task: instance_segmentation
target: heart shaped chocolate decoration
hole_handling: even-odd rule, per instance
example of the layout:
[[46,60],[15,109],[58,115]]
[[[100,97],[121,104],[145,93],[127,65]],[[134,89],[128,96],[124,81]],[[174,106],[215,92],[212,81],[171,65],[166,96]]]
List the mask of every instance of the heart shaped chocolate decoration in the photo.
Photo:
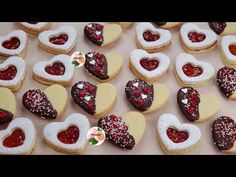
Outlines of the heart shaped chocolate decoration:
[[100,46],[102,45],[104,41],[103,34],[103,30],[104,26],[100,24],[96,23],[89,23],[89,24],[85,26],[84,31],[85,36],[91,41],[95,44]]
[[209,22],[209,25],[212,30],[217,34],[221,34],[224,30],[226,26],[226,22]]
[[10,112],[6,110],[0,108],[0,124],[2,124],[7,123],[11,121],[13,117],[13,113]]

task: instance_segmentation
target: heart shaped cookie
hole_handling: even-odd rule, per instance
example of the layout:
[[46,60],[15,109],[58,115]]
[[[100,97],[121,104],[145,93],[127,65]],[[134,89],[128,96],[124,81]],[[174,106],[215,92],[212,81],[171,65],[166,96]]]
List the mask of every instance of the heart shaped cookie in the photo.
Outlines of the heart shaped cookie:
[[236,125],[235,121],[231,118],[226,116],[221,116],[214,121],[212,127],[212,136],[214,144],[217,146],[218,150],[228,152],[236,152],[236,147],[235,143],[236,139]]
[[208,51],[216,47],[217,41],[217,36],[213,31],[206,29],[202,29],[193,23],[186,23],[181,27],[180,31],[180,35],[179,39],[182,46],[188,53],[200,53]]
[[10,122],[13,118],[16,112],[16,100],[15,96],[12,92],[12,91],[7,88],[1,87],[0,88],[0,120],[0,124],[4,124]]
[[94,76],[96,77],[94,78],[101,82],[105,82],[110,80],[112,79],[119,74],[122,69],[123,63],[123,57],[119,54],[115,52],[112,52],[104,54],[97,52],[90,52],[85,55],[86,59],[86,60],[84,65],[87,71]]
[[9,33],[5,36],[0,36],[0,59],[4,59],[9,57],[12,56],[19,56],[24,58],[26,56],[27,52],[27,36],[25,32],[21,30],[17,30]]
[[139,23],[136,27],[136,44],[138,48],[145,50],[150,53],[154,53],[162,50],[170,46],[171,42],[171,33],[167,30],[156,28],[150,23]]
[[0,65],[0,86],[6,87],[12,90],[13,91],[18,91],[22,85],[22,83],[26,75],[26,66],[25,62],[21,57],[13,56],[6,60],[1,64]]
[[198,87],[207,85],[211,82],[214,75],[214,69],[210,63],[199,61],[193,56],[189,54],[183,53],[182,53],[178,55],[175,61],[175,75],[178,82],[180,86],[193,86]]
[[169,57],[164,54],[160,53],[156,53],[150,54],[143,50],[139,49],[136,49],[131,52],[129,65],[131,70],[137,77],[148,82],[153,82],[155,81],[165,74],[168,70],[170,64],[170,60]]
[[198,143],[201,137],[201,132],[200,130],[197,126],[185,123],[181,124],[177,118],[174,115],[167,113],[160,116],[158,121],[157,124],[157,136],[162,148],[164,152],[168,154],[175,153],[183,153],[189,150]]
[[126,29],[131,27],[133,24],[133,22],[119,22],[119,24],[122,28]]
[[30,90],[25,93],[22,98],[22,103],[24,107],[28,110],[41,118],[46,119],[55,119],[61,115],[62,114],[67,103],[67,99],[68,95],[66,89],[60,85],[56,84],[50,86],[43,91],[42,91],[38,89]]
[[227,36],[226,36],[222,38],[221,45],[221,55],[222,61],[223,61],[225,65],[229,66],[236,67],[236,37],[231,35]]
[[169,89],[163,84],[149,84],[142,80],[138,79],[133,79],[135,80],[131,80],[126,84],[125,91],[127,98],[129,101],[135,108],[144,113],[149,113],[155,111],[159,109],[167,103],[170,93],[169,94]]
[[110,44],[118,40],[120,37],[122,33],[122,29],[120,25],[113,23],[115,24],[107,24],[103,25],[98,23],[90,23],[86,25],[84,29],[84,35],[93,43],[99,46],[105,46]]
[[[199,122],[204,121],[211,117],[218,112],[220,104],[219,105],[219,100],[215,95],[207,94],[199,94],[198,91],[193,88],[189,87],[184,87],[180,89],[179,90],[177,94],[177,102],[181,111],[184,114],[185,118],[191,122]],[[211,105],[210,107],[208,106]]]
[[67,54],[72,50],[76,43],[76,31],[74,28],[74,27],[67,25],[59,27],[55,30],[44,31],[40,33],[38,37],[39,41],[39,47],[48,52],[54,54]]
[[17,22],[16,25],[18,28],[26,32],[27,33],[34,35],[38,35],[41,32],[45,30],[49,30],[51,28],[52,24],[53,23],[43,22]]
[[178,27],[181,25],[181,22],[153,22],[156,26],[166,29]]
[[65,121],[63,122],[55,122],[47,124],[44,129],[43,132],[46,143],[56,150],[60,152],[72,154],[81,154],[83,153],[88,142],[87,137],[87,132],[89,131],[90,125],[90,124],[86,116],[83,115],[78,113],[74,113],[67,117]]
[[225,35],[236,33],[236,22],[209,22],[209,25],[210,27],[216,34]]
[[34,125],[30,119],[24,117],[20,117],[15,119],[14,119],[5,130],[0,131],[0,154],[5,155],[18,155],[29,154],[32,152],[35,145],[36,135],[36,130]]
[[51,85],[56,83],[64,86],[68,86],[70,83],[73,77],[74,71],[74,67],[71,63],[70,56],[62,54],[54,57],[49,61],[43,61],[38,63],[34,65],[33,70],[33,78],[41,83],[48,85]]
[[122,117],[121,117],[114,115],[108,115],[103,117],[99,119],[98,123],[98,127],[100,127],[104,130],[106,135],[106,139],[113,144],[123,149],[131,150],[139,143],[142,138],[146,128],[146,122],[145,118],[141,113],[135,112],[130,112],[128,113]]
[[89,82],[85,81],[80,81],[75,84],[74,85],[71,90],[71,95],[76,104],[77,104],[88,113],[92,115],[93,115],[94,118],[98,118],[108,113],[113,107],[116,101],[116,99],[117,95],[115,86],[111,84],[106,83],[95,85]]

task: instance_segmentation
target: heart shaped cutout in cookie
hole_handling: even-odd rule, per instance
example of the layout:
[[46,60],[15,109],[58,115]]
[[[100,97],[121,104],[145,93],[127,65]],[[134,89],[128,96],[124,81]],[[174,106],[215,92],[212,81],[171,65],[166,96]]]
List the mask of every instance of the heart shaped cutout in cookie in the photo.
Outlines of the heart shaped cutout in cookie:
[[235,65],[236,67],[236,37],[231,35],[227,35],[229,36],[224,36],[221,41],[221,55],[222,61],[223,61],[225,65],[234,67]]
[[66,89],[60,85],[55,84],[50,86],[44,91],[42,91],[38,89],[30,90],[25,93],[22,98],[22,103],[24,107],[28,110],[41,118],[46,119],[55,119],[62,114],[66,105],[67,101],[67,97],[68,97]]
[[46,61],[40,62],[34,65],[33,70],[33,78],[40,82],[47,85],[51,85],[57,83],[64,86],[68,86],[70,83],[73,77],[74,71],[74,67],[71,63],[70,56],[62,54],[63,55],[58,55],[54,57],[49,61]]
[[120,73],[119,72],[122,70],[123,61],[123,57],[119,54],[115,52],[111,52],[106,54],[104,54],[97,52],[90,52],[85,55],[86,59],[86,61],[84,65],[87,71],[94,76],[95,76],[96,79],[101,82],[105,82],[110,80]]
[[143,50],[139,49],[136,49],[131,52],[129,65],[134,74],[139,78],[149,82],[152,82],[158,79],[165,74],[168,70],[170,64],[170,60],[169,57],[164,54],[160,53],[156,53],[150,54]]
[[236,138],[236,125],[235,121],[231,118],[226,116],[221,116],[214,121],[212,125],[212,136],[214,144],[215,144],[220,151],[235,152],[236,152],[236,148],[235,144]]
[[171,34],[169,31],[162,29],[156,28],[150,23],[139,23],[136,28],[136,44],[138,48],[148,51],[150,53],[157,52],[166,48],[171,44]]
[[168,88],[163,84],[149,84],[142,80],[138,79],[133,79],[135,80],[131,80],[126,84],[125,91],[128,100],[133,106],[133,107],[144,113],[147,113],[152,112],[160,108],[166,104],[168,100],[170,94]]
[[16,112],[16,100],[15,96],[12,92],[12,91],[7,88],[3,87],[0,87],[0,119],[0,125],[3,124],[11,122]]
[[13,120],[5,130],[0,131],[0,154],[5,155],[10,154],[12,155],[29,154],[31,153],[34,147],[36,138],[36,130],[32,121],[27,118],[21,117]]
[[205,62],[199,61],[193,56],[189,54],[183,53],[177,56],[175,63],[175,72],[176,78],[180,86],[204,86],[210,83],[214,74],[214,68],[209,63]]
[[38,37],[39,41],[39,46],[44,50],[50,53],[55,54],[67,54],[72,50],[76,43],[76,30],[71,26],[64,25],[66,26],[62,26],[55,30],[44,31],[40,33]]
[[89,131],[90,125],[90,124],[86,116],[83,115],[78,113],[73,113],[75,114],[71,114],[69,117],[68,116],[64,122],[56,122],[50,123],[46,125],[43,131],[44,137],[47,143],[48,144],[53,148],[58,151],[65,153],[81,154],[83,153],[88,142],[87,137],[87,132]]
[[27,36],[25,32],[21,30],[17,30],[9,33],[5,36],[0,36],[0,58],[4,58],[3,59],[7,58],[11,56],[19,56],[24,58],[27,52]]
[[0,86],[6,87],[12,90],[12,91],[16,91],[19,90],[25,77],[26,73],[26,66],[25,62],[21,57],[13,56],[4,61],[1,65],[0,63]]
[[[206,120],[216,114],[220,107],[219,100],[216,96],[209,94],[202,94],[200,95],[198,91],[191,87],[184,87],[180,89],[179,90],[177,94],[177,102],[181,111],[184,114],[185,118],[191,122],[198,122]],[[211,107],[210,107],[206,105],[211,105]]]
[[84,29],[84,33],[85,37],[87,37],[90,41],[99,46],[105,46],[110,44],[114,42],[120,38],[122,31],[122,29],[120,25],[116,24],[107,24],[103,25],[98,23],[90,23],[86,25]]
[[18,28],[26,32],[27,33],[34,35],[38,35],[39,33],[43,31],[48,30],[51,28],[52,24],[53,23],[43,22],[17,22],[16,25]]
[[217,36],[213,31],[206,29],[202,29],[193,23],[186,23],[181,27],[180,32],[180,41],[182,45],[182,46],[187,52],[192,53],[197,53],[207,51],[212,49],[216,46],[217,42]]
[[142,138],[145,131],[146,125],[145,117],[140,113],[136,112],[130,112],[128,113],[122,117],[121,117],[114,115],[108,115],[103,117],[99,119],[98,123],[98,127],[100,127],[104,130],[106,135],[106,139],[113,144],[123,149],[131,150],[135,146],[139,143]]
[[175,116],[171,114],[163,114],[163,116],[162,114],[158,120],[157,125],[158,140],[160,141],[160,142],[164,152],[167,153],[176,153],[185,152],[191,148],[200,140],[201,136],[201,132],[200,130],[197,126],[185,123],[181,124]]
[[98,118],[107,113],[110,111],[115,103],[117,94],[116,92],[116,88],[111,84],[106,83],[95,85],[89,82],[85,81],[80,81],[75,84],[74,85],[71,90],[71,95],[76,104],[77,104],[88,113],[94,116],[94,118]]

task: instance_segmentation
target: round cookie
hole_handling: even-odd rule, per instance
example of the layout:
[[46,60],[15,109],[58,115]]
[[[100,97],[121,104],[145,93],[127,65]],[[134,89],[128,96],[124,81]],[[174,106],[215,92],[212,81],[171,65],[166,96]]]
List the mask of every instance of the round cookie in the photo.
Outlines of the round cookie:
[[104,54],[97,52],[90,52],[85,55],[86,60],[84,66],[87,71],[94,76],[96,76],[94,78],[100,82],[106,82],[112,79],[120,73],[122,69],[123,65],[123,56],[115,52],[111,52]]
[[99,46],[106,46],[118,40],[120,37],[122,33],[122,29],[120,25],[114,23],[112,24],[107,24],[103,25],[98,23],[90,23],[86,25],[84,29],[84,35],[93,43]]
[[186,52],[194,54],[195,53],[201,53],[212,50],[212,49],[216,47],[217,43],[217,35],[212,31],[207,29],[203,29],[199,28],[196,24],[192,23],[186,23],[181,27],[180,32],[179,40],[183,48]]
[[180,109],[187,120],[191,122],[201,122],[207,120],[218,112],[220,105],[219,99],[215,95],[207,94],[199,94],[198,91],[193,88],[189,87],[182,87],[184,88],[180,88],[177,94],[177,102],[179,106]]
[[153,22],[155,25],[161,28],[167,29],[172,28],[176,28],[180,26],[181,24],[181,22]]
[[108,115],[100,118],[98,122],[98,127],[100,127],[105,131],[106,137],[107,140],[116,146],[122,148],[122,149],[131,150],[140,142],[142,138],[146,128],[146,122],[145,118],[141,113],[137,112],[130,112],[128,113],[122,117],[121,117],[114,115]]
[[136,27],[136,46],[140,49],[146,50],[147,52],[151,53],[155,53],[160,51],[163,50],[171,45],[171,33],[167,30],[156,28],[150,23],[139,23]]
[[181,124],[177,118],[173,115],[168,113],[164,113],[166,114],[161,115],[158,120],[157,123],[157,137],[164,152],[164,153],[169,154],[177,154],[181,153],[182,154],[192,149],[199,141],[201,137],[201,132],[199,128],[197,126],[185,123]]
[[25,32],[21,30],[17,30],[13,31],[4,36],[0,36],[0,59],[4,59],[13,56],[19,56],[23,58],[26,56],[28,48],[27,36]]
[[66,89],[60,85],[56,84],[50,86],[43,91],[42,91],[38,89],[30,90],[25,93],[22,98],[22,103],[25,108],[36,115],[43,119],[55,119],[60,116],[63,112],[67,103],[68,94],[67,93]]
[[86,116],[78,113],[75,113],[70,115],[66,118],[64,122],[55,122],[47,124],[44,128],[43,132],[44,138],[47,144],[57,151],[68,154],[83,154],[83,151],[84,152],[88,142],[87,137],[87,132],[88,132],[90,128],[90,124]]
[[30,119],[24,117],[20,117],[15,119],[8,125],[7,129],[0,131],[0,154],[3,155],[22,155],[31,154],[34,148],[36,139],[36,130],[34,125]]
[[134,49],[131,53],[129,62],[129,66],[132,72],[139,78],[146,81],[147,82],[153,82],[157,80],[161,77],[168,71],[170,63],[170,60],[168,56],[162,53],[156,53],[150,54],[143,50],[139,49]]
[[227,35],[236,33],[236,22],[209,22],[209,26],[216,34],[221,35]]
[[220,52],[223,63],[228,66],[236,67],[236,37],[231,35],[227,35],[229,36],[224,36],[221,41],[221,52]]
[[149,84],[142,80],[138,79],[133,79],[135,80],[131,80],[126,84],[125,91],[128,100],[133,106],[133,107],[144,113],[149,113],[157,110],[164,106],[167,102],[169,98],[170,93],[169,90],[166,85],[162,84]]
[[40,33],[38,37],[39,43],[39,47],[44,50],[50,53],[55,54],[67,54],[71,52],[76,43],[76,31],[74,27],[68,25],[64,25],[54,30],[44,31]]
[[26,32],[27,33],[34,35],[38,35],[39,33],[43,31],[48,30],[51,28],[52,24],[53,23],[43,22],[17,22],[16,25],[18,28]]
[[93,115],[94,118],[99,118],[104,115],[111,111],[116,101],[116,99],[117,95],[115,86],[111,84],[107,83],[98,84],[97,86],[89,82],[85,81],[80,81],[73,85],[73,86],[71,90],[71,95],[76,104],[78,105],[88,113],[92,115]]
[[71,63],[70,56],[62,54],[61,55],[57,55],[54,57],[49,61],[44,61],[36,63],[33,68],[33,78],[41,83],[48,85],[56,84],[60,84],[61,85],[66,86],[70,85],[71,81],[73,78],[74,71],[74,67]]

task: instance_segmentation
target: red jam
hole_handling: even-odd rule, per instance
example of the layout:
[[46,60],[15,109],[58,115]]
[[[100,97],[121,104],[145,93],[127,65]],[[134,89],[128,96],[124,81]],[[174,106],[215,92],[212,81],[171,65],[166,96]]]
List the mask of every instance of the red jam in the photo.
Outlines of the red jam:
[[140,60],[140,63],[143,68],[149,71],[152,71],[156,69],[156,67],[157,69],[159,65],[159,61],[155,59],[152,59],[144,58]]
[[24,142],[25,140],[25,136],[24,132],[20,129],[15,129],[17,130],[14,130],[12,134],[6,138],[5,138],[3,142],[3,146],[10,148],[21,146]]
[[200,75],[204,72],[203,71],[201,67],[194,66],[193,64],[189,63],[185,64],[182,68],[182,69],[186,76],[187,75],[189,77],[195,77]]
[[159,34],[153,34],[152,32],[148,31],[147,31],[143,33],[143,37],[145,41],[150,42],[159,40],[160,36]]
[[205,34],[201,33],[194,32],[190,32],[188,35],[188,38],[194,43],[200,42],[204,40],[205,40],[206,37]]
[[73,125],[73,126],[68,127],[66,130],[62,131],[59,133],[58,133],[57,137],[62,143],[67,144],[75,144],[77,141],[79,137],[79,131],[78,127]]
[[17,73],[17,70],[15,66],[8,66],[6,69],[2,70],[0,70],[0,80],[10,80],[14,79]]
[[68,35],[64,33],[62,34],[61,34],[58,36],[51,37],[49,41],[52,43],[56,45],[64,45],[68,40]]
[[3,42],[2,45],[4,48],[12,50],[17,49],[20,45],[20,40],[16,37],[12,37],[11,39]]
[[229,44],[229,51],[232,53],[230,54],[236,55],[236,45],[235,44],[231,44],[230,46]]
[[65,67],[63,63],[59,62],[57,62],[53,63],[51,66],[47,66],[45,69],[46,72],[52,75],[64,75],[65,71]]
[[168,128],[167,130],[167,134],[170,139],[175,143],[181,143],[187,140],[188,138],[188,133],[184,131],[178,131],[177,129],[173,128]]

